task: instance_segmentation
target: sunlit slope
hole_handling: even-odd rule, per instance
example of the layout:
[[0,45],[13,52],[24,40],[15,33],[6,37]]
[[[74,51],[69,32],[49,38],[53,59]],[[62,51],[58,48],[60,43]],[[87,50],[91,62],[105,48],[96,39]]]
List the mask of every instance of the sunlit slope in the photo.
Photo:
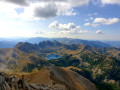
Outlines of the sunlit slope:
[[65,89],[74,90],[96,90],[96,88],[94,84],[87,79],[76,73],[70,70],[65,68],[52,66],[47,66],[49,67],[46,67],[37,72],[31,74],[26,76],[26,78],[28,81],[26,82],[31,83],[37,83],[49,85],[53,85],[53,87],[56,86],[56,87],[58,86]]

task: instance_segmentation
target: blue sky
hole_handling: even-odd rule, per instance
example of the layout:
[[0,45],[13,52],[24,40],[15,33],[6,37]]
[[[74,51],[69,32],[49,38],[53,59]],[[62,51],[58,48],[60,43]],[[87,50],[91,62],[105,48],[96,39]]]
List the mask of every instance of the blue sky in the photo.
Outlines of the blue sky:
[[120,40],[120,0],[33,0],[23,0],[17,1],[19,0],[1,0],[0,3],[0,37],[4,38],[13,37],[60,37],[77,38],[91,40]]

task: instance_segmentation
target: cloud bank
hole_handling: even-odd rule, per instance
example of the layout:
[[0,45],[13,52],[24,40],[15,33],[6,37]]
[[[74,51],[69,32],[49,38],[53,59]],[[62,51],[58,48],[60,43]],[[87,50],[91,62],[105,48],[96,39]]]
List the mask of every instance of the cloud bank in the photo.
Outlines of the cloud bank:
[[87,33],[89,31],[80,30],[80,26],[77,26],[73,23],[64,24],[60,24],[56,21],[52,22],[48,27],[50,28],[54,28],[60,30],[59,34],[60,33],[67,34],[74,34]]
[[118,18],[107,18],[109,19],[101,18],[95,18],[93,22],[94,23],[102,24],[105,25],[109,25],[113,24],[118,23],[120,22],[120,19]]
[[84,26],[88,26],[97,27],[101,25],[110,25],[115,24],[120,22],[120,19],[118,18],[107,18],[109,19],[103,18],[96,18],[91,22],[93,23],[88,22],[84,24]]
[[[23,19],[30,20],[45,19],[58,16],[62,15],[66,16],[75,15],[78,13],[76,12],[75,12],[74,8],[82,6],[89,5],[89,3],[92,1],[88,0],[0,0],[0,3],[3,5],[0,5],[0,9],[1,8],[3,9],[6,5],[6,11],[4,12],[7,12],[6,15],[10,15],[11,14],[11,12],[8,12],[8,10],[13,12],[12,13],[12,14],[16,14],[13,16],[16,16]],[[120,6],[120,0],[99,0],[100,1],[103,5],[108,4],[119,4]],[[16,9],[20,8],[18,9],[24,9],[22,13],[19,13]],[[11,6],[15,8],[12,8],[10,6],[12,5],[7,5],[9,4],[11,4],[13,5]],[[98,1],[98,0],[92,0],[93,2]],[[97,13],[94,13],[94,15],[97,15]],[[0,12],[2,11],[4,10],[0,10]],[[93,19],[92,17],[91,20]]]
[[[22,6],[28,6],[29,5],[27,1],[28,0],[4,0],[4,2],[7,2],[15,4]],[[1,0],[1,1],[2,1],[3,0]]]
[[101,0],[101,2],[103,5],[108,4],[116,4],[120,5],[120,0]]
[[[35,1],[31,0],[3,0],[5,1],[1,0],[0,2],[2,5],[1,4],[0,8],[5,8],[3,7],[7,6],[5,7],[9,9],[9,11],[12,11],[16,13],[17,15],[17,17],[28,20],[46,19],[52,17],[54,17],[62,15],[64,16],[65,14],[65,16],[76,15],[76,13],[73,8],[75,7],[84,6],[82,5],[87,5],[89,4],[89,0],[75,0],[77,1],[71,0],[33,0]],[[20,9],[23,9],[23,12],[21,13],[17,13],[19,12],[15,10],[19,8]],[[8,15],[8,11],[8,10],[4,11],[7,12],[6,15]],[[13,8],[11,8],[10,6],[11,4]],[[10,10],[9,8],[10,7]]]

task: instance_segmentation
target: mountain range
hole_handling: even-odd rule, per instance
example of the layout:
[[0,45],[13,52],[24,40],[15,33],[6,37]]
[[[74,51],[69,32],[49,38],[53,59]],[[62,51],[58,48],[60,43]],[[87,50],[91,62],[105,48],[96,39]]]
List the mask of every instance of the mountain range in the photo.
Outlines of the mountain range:
[[49,40],[50,41],[57,41],[61,43],[68,44],[79,44],[79,45],[83,44],[88,45],[94,47],[120,47],[120,41],[104,41],[90,40],[75,39],[69,38],[48,38],[40,37],[36,37],[34,38],[21,38],[11,39],[5,38],[7,39],[1,38],[0,39],[0,48],[13,48],[17,43],[22,42],[28,42],[34,44],[38,44],[40,42]]
[[[97,47],[81,44],[71,44],[63,43],[53,40],[54,41],[50,41],[46,40],[48,41],[44,41],[34,44],[27,42],[19,42],[15,47],[6,49],[1,48],[0,51],[0,70],[9,73],[29,73],[28,75],[37,70],[41,70],[46,67],[53,66],[68,68],[71,71],[77,73],[77,76],[76,74],[72,74],[74,75],[74,79],[79,77],[78,76],[78,74],[87,79],[90,80],[91,83],[95,84],[95,87],[100,90],[119,90],[120,82],[120,48],[112,47]],[[56,74],[55,75],[56,71],[54,71],[55,76],[58,77],[59,77],[59,80],[63,80],[61,81],[65,83],[61,83],[66,86],[66,84],[75,88],[77,87],[73,85],[73,87],[70,83],[68,79],[67,82],[60,78],[68,78],[67,77],[69,76],[64,76],[65,72],[63,71],[62,70],[63,75],[61,74]],[[47,60],[46,57],[47,56],[51,54],[54,54],[62,56],[60,58],[56,59]],[[28,78],[29,80],[32,76],[33,82],[30,83],[32,83],[36,80],[35,76],[37,76],[39,72],[36,72],[36,74],[34,74]],[[73,81],[73,78],[72,80],[75,85],[76,85],[76,82]],[[87,89],[79,89],[82,90],[89,90]],[[45,73],[48,72],[47,70]],[[85,79],[82,80],[85,82],[87,82],[83,80]],[[54,68],[51,69],[54,70]],[[83,86],[85,85],[81,86],[84,88]]]

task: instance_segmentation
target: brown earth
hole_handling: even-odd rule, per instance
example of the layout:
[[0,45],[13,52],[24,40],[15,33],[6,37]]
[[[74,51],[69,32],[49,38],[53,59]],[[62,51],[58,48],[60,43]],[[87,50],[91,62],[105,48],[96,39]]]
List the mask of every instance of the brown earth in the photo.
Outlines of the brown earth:
[[39,71],[35,73],[30,74],[25,76],[25,78],[27,81],[27,83],[31,83],[38,84],[38,83],[52,86],[53,87],[58,87],[58,86],[62,88],[63,88],[63,90],[67,89],[68,90],[96,90],[96,88],[94,84],[87,79],[80,75],[75,72],[72,71],[67,68],[52,66],[47,66],[49,67],[45,67]]

